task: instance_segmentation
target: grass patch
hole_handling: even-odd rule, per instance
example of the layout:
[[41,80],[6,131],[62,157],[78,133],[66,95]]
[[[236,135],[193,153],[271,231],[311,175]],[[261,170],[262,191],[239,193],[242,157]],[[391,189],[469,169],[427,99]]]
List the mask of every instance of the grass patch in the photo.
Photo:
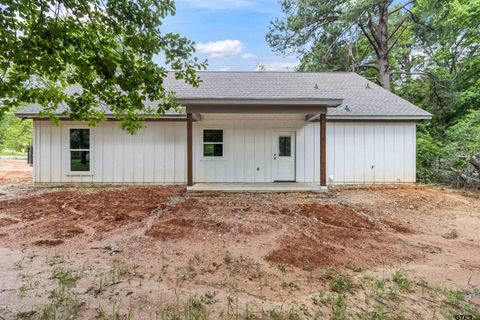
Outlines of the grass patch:
[[27,155],[27,153],[17,152],[1,151],[0,153],[0,157],[3,156],[15,156],[26,157]]
[[[218,291],[208,291],[185,298],[180,287],[184,280],[180,280],[176,289],[176,301],[171,305],[165,305],[160,301],[151,301],[148,295],[142,296],[132,290],[127,291],[125,298],[127,303],[122,306],[119,294],[105,302],[106,295],[100,296],[107,288],[135,276],[135,265],[128,265],[117,261],[109,272],[96,276],[91,288],[85,293],[79,293],[76,289],[78,282],[83,276],[83,270],[79,271],[57,264],[52,267],[50,278],[57,284],[48,297],[49,301],[43,308],[29,315],[28,319],[81,319],[83,315],[92,314],[86,312],[87,306],[97,305],[96,312],[96,319],[140,319],[147,318],[165,320],[247,319],[280,320],[324,319],[339,320],[355,319],[364,320],[434,319],[439,317],[447,319],[454,319],[456,315],[470,315],[475,319],[480,316],[477,306],[471,300],[480,295],[480,290],[457,290],[430,286],[424,278],[413,279],[404,269],[394,269],[389,277],[383,278],[368,276],[354,280],[350,276],[331,269],[324,278],[325,288],[312,295],[310,301],[303,304],[290,303],[266,307],[261,303],[253,304],[243,298],[229,296],[223,300]],[[226,270],[230,274],[236,274],[252,277],[252,264],[245,258],[232,256]],[[297,283],[283,280],[281,289],[290,291],[302,290]],[[193,256],[190,260],[190,264],[195,265],[201,262],[201,256]],[[20,288],[20,295],[24,295],[32,288],[26,285]],[[160,268],[163,274],[167,264],[163,259]],[[33,280],[28,274],[21,279]],[[232,294],[237,295],[236,287],[232,287]],[[153,275],[156,279],[156,271]]]
[[445,289],[439,289],[443,296],[443,300],[442,313],[445,317],[449,318],[453,318],[457,315],[471,315],[473,319],[480,319],[480,308],[472,303],[469,298],[475,296],[480,296],[480,290],[467,290]]
[[349,319],[347,308],[347,302],[346,297],[342,294],[338,294],[331,307],[331,316],[332,320],[344,320]]
[[330,290],[336,293],[342,294],[347,293],[354,293],[355,291],[355,286],[353,282],[349,276],[342,274],[336,274],[330,279],[329,284]]
[[223,260],[225,264],[229,265],[233,260],[233,256],[231,252],[229,251],[225,251],[224,253]]
[[396,269],[398,270],[395,270],[392,276],[392,280],[395,285],[402,291],[409,291],[411,288],[411,283],[406,274],[405,270],[401,269]]
[[40,312],[34,314],[35,318],[44,320],[55,319],[64,319],[68,320],[78,319],[81,311],[85,305],[85,302],[78,297],[72,290],[76,285],[83,273],[71,269],[67,269],[61,266],[53,267],[51,278],[57,281],[57,287],[51,291],[49,298],[49,303],[45,306],[44,306]]

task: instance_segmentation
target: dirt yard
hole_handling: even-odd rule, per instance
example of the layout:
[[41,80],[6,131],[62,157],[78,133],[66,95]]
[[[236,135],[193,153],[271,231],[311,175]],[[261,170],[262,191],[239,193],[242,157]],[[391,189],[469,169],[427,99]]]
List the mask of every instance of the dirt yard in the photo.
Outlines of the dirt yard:
[[336,188],[325,194],[186,194],[183,187],[34,187],[28,184],[2,186],[0,201],[0,319],[92,319],[436,319],[448,319],[461,314],[479,317],[480,295],[480,194],[442,188],[410,185]]
[[0,159],[0,184],[16,183],[25,182],[32,182],[32,167],[27,164],[26,160],[14,160]]

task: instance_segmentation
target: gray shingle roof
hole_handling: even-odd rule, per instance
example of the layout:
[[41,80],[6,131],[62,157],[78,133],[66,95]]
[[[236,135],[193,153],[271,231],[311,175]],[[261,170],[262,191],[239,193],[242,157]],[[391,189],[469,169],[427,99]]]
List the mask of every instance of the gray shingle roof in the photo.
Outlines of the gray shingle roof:
[[328,109],[328,116],[369,117],[395,116],[402,117],[431,117],[429,113],[419,108],[411,103],[355,73],[349,72],[333,72],[319,73],[297,72],[199,72],[202,82],[199,88],[193,88],[182,82],[175,80],[171,74],[164,84],[177,92],[178,98],[189,99],[199,98],[204,99],[210,98],[215,99],[281,99],[344,99],[341,106]]
[[[179,100],[198,99],[233,99],[237,100],[246,99],[286,99],[290,100],[315,99],[343,99],[343,103],[337,107],[328,109],[328,118],[340,118],[349,117],[353,118],[388,117],[417,118],[431,118],[430,114],[402,98],[355,73],[347,72],[331,72],[319,73],[295,72],[208,72],[198,72],[202,82],[198,88],[194,88],[180,80],[175,79],[173,73],[169,74],[164,84],[167,88],[175,91]],[[40,107],[33,105],[17,113],[22,114],[38,113]],[[71,91],[75,91],[79,88],[72,88]]]

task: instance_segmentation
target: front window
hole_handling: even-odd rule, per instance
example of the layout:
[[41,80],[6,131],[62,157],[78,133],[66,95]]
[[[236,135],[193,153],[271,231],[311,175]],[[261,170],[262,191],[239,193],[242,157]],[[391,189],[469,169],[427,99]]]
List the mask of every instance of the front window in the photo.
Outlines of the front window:
[[219,129],[203,129],[203,157],[223,157],[223,130]]
[[70,129],[70,172],[90,172],[90,129]]
[[279,139],[279,156],[282,157],[290,157],[291,155],[291,136],[280,136]]

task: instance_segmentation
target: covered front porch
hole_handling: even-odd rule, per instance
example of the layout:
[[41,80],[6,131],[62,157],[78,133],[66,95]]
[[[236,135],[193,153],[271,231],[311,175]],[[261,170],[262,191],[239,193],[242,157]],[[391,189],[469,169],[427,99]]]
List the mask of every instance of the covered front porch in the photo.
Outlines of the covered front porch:
[[[200,100],[180,101],[186,107],[187,119],[187,185],[190,192],[216,191],[227,192],[312,192],[326,191],[327,182],[326,175],[326,115],[328,107],[337,107],[342,101],[338,99],[248,100],[217,99],[208,101]],[[203,150],[205,132],[219,134],[219,157],[207,157]],[[296,148],[297,131],[307,127],[309,132],[309,144],[302,144],[301,148]],[[296,155],[302,156],[304,149],[310,159],[315,159],[313,163],[309,161],[308,165],[297,160]],[[299,178],[295,173],[306,169],[311,172],[308,179]],[[288,168],[287,174],[275,174],[275,167],[279,171]],[[244,129],[238,130],[237,123],[243,122]],[[258,124],[266,121],[263,130]],[[261,160],[257,161],[252,160],[253,155]],[[278,146],[288,143],[288,148]],[[250,177],[244,176],[248,169]]]

